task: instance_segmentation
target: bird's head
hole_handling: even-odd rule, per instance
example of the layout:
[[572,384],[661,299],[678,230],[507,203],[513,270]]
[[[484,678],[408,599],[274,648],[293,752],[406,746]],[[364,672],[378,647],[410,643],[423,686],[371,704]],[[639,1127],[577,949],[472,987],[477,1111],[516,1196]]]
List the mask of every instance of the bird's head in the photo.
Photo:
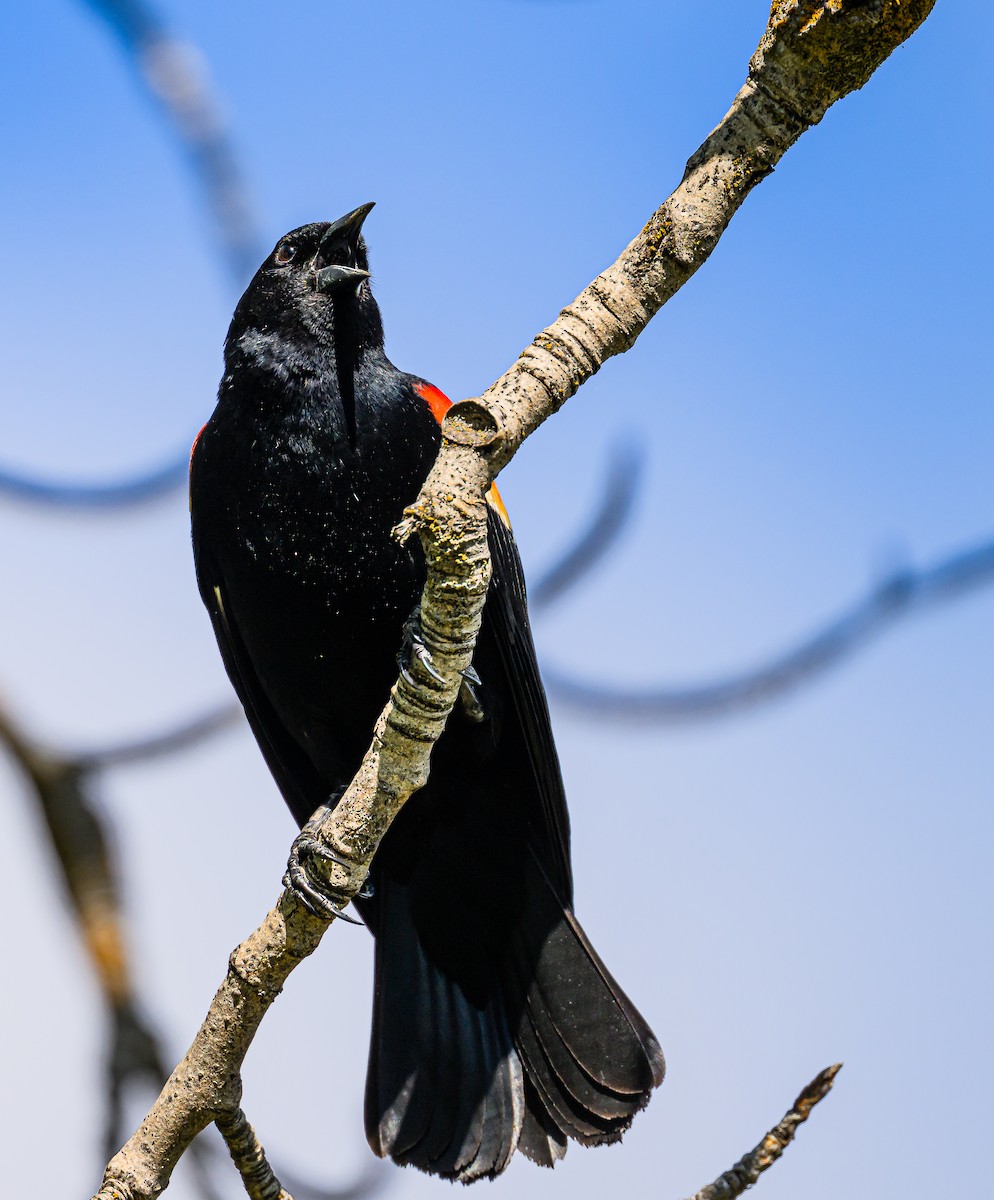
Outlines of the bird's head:
[[265,356],[266,345],[277,338],[282,344],[283,355],[294,346],[307,353],[333,346],[337,326],[340,334],[346,325],[356,345],[382,343],[382,329],[378,308],[370,290],[367,249],[360,230],[374,204],[365,203],[334,222],[318,222],[301,226],[282,237],[257,272],[236,308],[226,344],[227,355],[256,348]]

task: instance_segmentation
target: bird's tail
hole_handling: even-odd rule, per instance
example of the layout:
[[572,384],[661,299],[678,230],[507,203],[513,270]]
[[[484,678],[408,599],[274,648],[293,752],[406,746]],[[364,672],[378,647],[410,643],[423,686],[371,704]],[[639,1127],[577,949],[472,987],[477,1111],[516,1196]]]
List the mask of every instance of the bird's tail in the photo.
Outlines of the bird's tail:
[[414,926],[405,888],[389,882],[378,894],[375,1002],[366,1099],[366,1133],[376,1154],[464,1183],[502,1173],[517,1148],[539,1164],[551,1166],[565,1154],[568,1138],[587,1145],[617,1142],[663,1078],[664,1058],[651,1030],[606,969],[570,910],[565,910],[536,864],[525,915],[515,923],[494,967],[494,985],[474,997],[428,959]]

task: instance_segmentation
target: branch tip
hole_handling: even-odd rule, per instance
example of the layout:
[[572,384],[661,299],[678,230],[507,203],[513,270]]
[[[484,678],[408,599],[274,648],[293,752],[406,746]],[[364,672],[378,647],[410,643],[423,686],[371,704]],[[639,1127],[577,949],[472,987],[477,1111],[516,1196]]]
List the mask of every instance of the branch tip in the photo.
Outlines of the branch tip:
[[827,1095],[832,1088],[836,1077],[843,1067],[843,1063],[839,1062],[826,1068],[801,1091],[794,1103],[793,1109],[803,1113],[805,1118],[810,1113],[811,1109]]
[[761,1174],[778,1161],[794,1138],[800,1125],[808,1119],[812,1110],[829,1092],[842,1064],[838,1063],[825,1069],[801,1091],[791,1108],[777,1125],[767,1133],[759,1143],[719,1178],[696,1193],[690,1200],[734,1200],[757,1182]]

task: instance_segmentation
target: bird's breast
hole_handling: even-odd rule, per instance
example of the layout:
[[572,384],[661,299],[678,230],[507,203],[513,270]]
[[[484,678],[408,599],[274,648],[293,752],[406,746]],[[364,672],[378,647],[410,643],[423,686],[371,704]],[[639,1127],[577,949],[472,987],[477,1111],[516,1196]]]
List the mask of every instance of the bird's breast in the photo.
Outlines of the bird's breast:
[[[220,408],[214,426],[198,443],[196,525],[208,532],[238,626],[269,694],[297,725],[355,722],[365,737],[396,673],[395,660],[405,621],[416,604],[424,576],[423,558],[416,540],[402,547],[391,532],[417,494],[437,451],[437,426],[421,406],[402,399],[383,404],[377,395],[363,397],[354,445],[344,437],[332,404],[289,411],[261,404],[247,422],[244,407],[234,415]],[[349,694],[349,712],[338,712],[338,696]]]

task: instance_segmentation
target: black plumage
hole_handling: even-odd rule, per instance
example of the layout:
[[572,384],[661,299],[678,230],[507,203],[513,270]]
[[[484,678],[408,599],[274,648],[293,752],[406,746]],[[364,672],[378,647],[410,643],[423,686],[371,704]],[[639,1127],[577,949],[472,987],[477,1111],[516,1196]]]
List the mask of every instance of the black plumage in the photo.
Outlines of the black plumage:
[[[499,499],[493,492],[489,520],[493,576],[473,665],[482,682],[467,690],[435,749],[428,784],[407,803],[372,862],[373,896],[356,904],[376,940],[376,978],[366,1104],[366,1133],[375,1152],[464,1183],[501,1172],[516,1149],[548,1166],[564,1155],[568,1139],[594,1145],[617,1140],[663,1077],[663,1059],[656,1038],[601,962],[573,916],[568,813],[529,627],[521,566]],[[361,759],[393,678],[405,622],[416,607],[425,570],[418,546],[398,544],[389,533],[420,488],[438,449],[445,398],[423,380],[400,371],[387,360],[360,227],[370,205],[335,222],[307,225],[282,238],[238,303],[225,346],[225,369],[216,410],[195,444],[191,470],[193,536],[198,580],[226,666],[269,767],[299,825],[349,782]]]

